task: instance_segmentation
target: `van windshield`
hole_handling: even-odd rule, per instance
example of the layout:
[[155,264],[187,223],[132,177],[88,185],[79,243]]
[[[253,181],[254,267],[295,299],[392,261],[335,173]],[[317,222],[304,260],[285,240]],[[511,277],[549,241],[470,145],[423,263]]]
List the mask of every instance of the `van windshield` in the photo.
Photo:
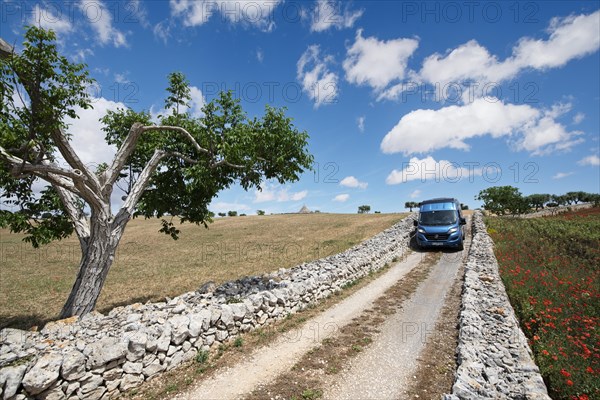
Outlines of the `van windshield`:
[[420,224],[430,226],[437,226],[452,225],[457,222],[457,215],[456,211],[452,210],[442,210],[438,211],[420,212]]

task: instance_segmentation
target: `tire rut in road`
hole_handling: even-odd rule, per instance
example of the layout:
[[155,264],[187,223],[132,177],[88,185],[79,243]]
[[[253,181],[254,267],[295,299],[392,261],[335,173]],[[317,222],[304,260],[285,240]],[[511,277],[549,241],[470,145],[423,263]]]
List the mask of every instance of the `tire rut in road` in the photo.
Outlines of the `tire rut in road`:
[[333,335],[323,340],[319,346],[314,348],[307,353],[289,370],[278,376],[275,380],[268,384],[260,386],[245,398],[253,400],[266,399],[316,398],[321,397],[332,378],[341,372],[352,359],[360,356],[363,351],[367,352],[372,343],[379,335],[379,328],[386,324],[386,319],[395,314],[417,289],[420,283],[427,278],[431,270],[438,260],[440,253],[415,254],[422,259],[418,266],[405,275],[402,279],[395,283],[374,301],[372,306],[361,313],[357,313],[350,323],[342,327]]
[[455,281],[459,268],[462,264],[462,252],[455,253],[424,253],[429,255],[434,254],[441,256],[426,279],[421,283],[414,293],[402,306],[401,310],[389,316],[381,327],[381,332],[374,340],[373,345],[362,354],[350,362],[342,373],[328,384],[328,388],[322,396],[326,399],[347,400],[362,399],[390,399],[405,398],[403,393],[409,385],[419,364],[418,357],[428,339],[436,334],[434,327],[450,286]]
[[343,327],[352,322],[353,318],[372,306],[373,302],[398,281],[417,267],[422,255],[410,251],[402,260],[394,264],[387,272],[339,303],[310,320],[293,332],[289,332],[268,346],[255,350],[234,366],[225,369],[214,371],[211,377],[196,384],[184,393],[177,394],[174,398],[195,400],[201,398],[225,400],[241,398],[249,394],[262,384],[268,384],[294,366],[302,356],[317,346],[321,341],[333,336]]

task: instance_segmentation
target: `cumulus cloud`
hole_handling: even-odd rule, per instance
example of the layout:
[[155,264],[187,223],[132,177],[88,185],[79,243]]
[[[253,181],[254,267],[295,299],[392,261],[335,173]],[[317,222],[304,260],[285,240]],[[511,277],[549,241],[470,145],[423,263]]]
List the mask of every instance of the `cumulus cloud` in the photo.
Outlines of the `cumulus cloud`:
[[276,185],[262,184],[262,191],[255,190],[254,195],[255,193],[254,203],[260,203],[273,201],[280,202],[295,201],[299,201],[303,199],[308,195],[308,191],[306,190],[295,192],[290,192],[288,188],[280,185]]
[[569,176],[573,175],[573,172],[558,172],[551,178],[557,180],[559,179],[562,179]]
[[402,153],[406,155],[429,152],[443,148],[451,148],[469,151],[468,139],[489,135],[494,138],[507,137],[515,137],[513,141],[517,150],[525,150],[537,155],[568,149],[581,141],[578,131],[568,132],[563,125],[554,120],[564,112],[565,107],[554,107],[549,110],[539,110],[525,104],[521,105],[507,104],[498,99],[486,99],[480,98],[467,105],[454,105],[435,110],[419,109],[404,115],[392,130],[388,132],[381,143],[381,150],[385,153]]
[[[429,156],[422,159],[414,157],[407,162],[403,162],[401,170],[393,169],[386,179],[386,184],[391,185],[395,185],[415,180],[419,180],[423,182],[430,180],[454,183],[464,179],[471,179],[476,175],[481,175],[482,171],[481,168],[476,168],[476,165],[468,165],[464,166],[457,163],[445,160],[436,161],[433,157]],[[415,196],[410,198],[418,197],[421,191],[414,191]]]
[[358,179],[353,176],[348,176],[341,180],[340,185],[341,186],[347,187],[354,188],[366,189],[368,187],[368,183],[359,181]]
[[33,9],[28,24],[40,27],[47,30],[53,30],[59,38],[63,35],[73,31],[73,26],[66,15],[60,12],[60,8],[55,7],[59,13],[54,13],[51,9],[43,8],[36,4]]
[[348,8],[348,4],[343,7],[341,1],[327,0],[318,0],[312,14],[311,31],[316,32],[321,32],[334,27],[338,29],[347,28],[351,28],[355,23],[363,14],[364,10],[356,10],[352,11]]
[[98,0],[81,0],[78,5],[79,9],[88,21],[96,33],[96,38],[102,45],[111,44],[116,47],[127,47],[127,42],[125,34],[113,26],[113,17],[110,11],[102,1]]
[[408,60],[418,46],[418,40],[402,38],[383,41],[373,37],[364,38],[362,35],[362,30],[358,30],[353,44],[347,51],[347,56],[343,63],[343,67],[346,74],[346,81],[360,85],[368,85],[376,91],[380,91],[392,82],[404,78]]
[[417,189],[410,194],[410,198],[413,199],[415,199],[421,196],[421,190]]
[[275,24],[272,15],[274,10],[281,2],[281,0],[266,0],[262,1],[250,0],[170,0],[170,7],[171,15],[182,19],[184,25],[190,27],[203,25],[207,22],[215,15],[221,15],[224,21],[245,26],[252,26],[261,30],[268,32],[275,28]]
[[240,211],[247,211],[251,209],[248,205],[239,203],[220,202],[211,203],[211,204],[209,208],[214,212]]
[[320,45],[310,45],[297,62],[297,78],[301,83],[303,90],[314,103],[316,109],[324,104],[329,104],[337,101],[338,93],[338,75],[330,71],[329,67],[333,62],[333,57],[329,55],[321,55]]
[[119,108],[126,108],[125,104],[113,101],[100,97],[92,100],[93,108],[87,109],[75,108],[76,114],[80,117],[77,119],[66,118],[65,121],[69,126],[66,132],[72,135],[71,144],[83,162],[89,165],[93,168],[102,162],[111,163],[116,152],[116,147],[109,145],[105,142],[105,137],[100,120],[109,111],[115,111]]
[[[600,46],[600,10],[591,14],[552,19],[547,32],[549,37],[545,40],[526,37],[521,38],[513,48],[511,55],[502,61],[475,40],[471,40],[443,54],[435,53],[425,58],[419,72],[411,72],[411,78],[420,83],[439,84],[440,88],[451,83],[469,84],[475,82],[481,87],[488,83],[498,83],[513,78],[522,71],[527,69],[544,70],[563,66],[570,61],[596,52]],[[400,83],[387,88],[380,94],[379,99],[396,99],[407,88],[406,84]],[[398,68],[402,67],[398,62]]]
[[346,202],[350,197],[350,195],[348,194],[340,194],[336,196],[332,199],[332,201],[337,202]]
[[596,155],[590,155],[578,161],[578,164],[584,166],[600,166],[600,157]]

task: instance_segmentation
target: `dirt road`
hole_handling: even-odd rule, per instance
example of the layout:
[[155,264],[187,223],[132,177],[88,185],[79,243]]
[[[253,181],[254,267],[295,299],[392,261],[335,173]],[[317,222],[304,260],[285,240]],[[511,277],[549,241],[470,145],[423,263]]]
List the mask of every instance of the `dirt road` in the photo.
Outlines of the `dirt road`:
[[406,303],[402,310],[388,318],[380,328],[380,334],[374,338],[373,344],[351,362],[327,387],[324,394],[325,399],[339,400],[370,399],[401,399],[403,391],[411,382],[419,355],[428,339],[435,334],[434,326],[448,290],[456,277],[462,261],[461,253],[445,253],[433,268],[429,276]]
[[222,400],[239,398],[250,392],[259,385],[267,383],[283,372],[289,370],[298,360],[302,355],[318,345],[322,340],[332,336],[343,326],[351,322],[353,318],[364,310],[370,307],[377,298],[418,264],[422,257],[420,253],[411,253],[406,258],[392,266],[389,271],[354,294],[320,315],[308,321],[296,331],[287,333],[273,344],[259,349],[247,356],[245,360],[234,367],[217,373],[211,378],[200,383],[186,393],[177,395],[173,399],[187,399],[191,400],[206,399],[217,399]]
[[[463,261],[463,252],[438,253],[436,264],[430,264],[427,277],[416,286],[406,300],[397,300],[398,305],[382,319],[371,342],[355,357],[348,359],[337,373],[317,375],[321,389],[313,391],[326,399],[392,399],[403,398],[403,394],[417,370],[419,355],[430,337],[435,334],[435,326],[449,289],[455,281]],[[316,317],[309,320],[295,331],[287,333],[272,344],[255,350],[234,366],[217,372],[210,378],[198,383],[185,393],[176,395],[173,399],[237,399],[246,397],[260,387],[268,392],[270,397],[277,398],[277,389],[284,375],[295,368],[298,362],[331,338],[339,337],[342,328],[356,323],[356,318],[366,311],[371,313],[373,304],[382,299],[386,290],[402,286],[402,279],[423,261],[427,253],[412,252],[402,260],[394,264],[386,273],[341,302]]]

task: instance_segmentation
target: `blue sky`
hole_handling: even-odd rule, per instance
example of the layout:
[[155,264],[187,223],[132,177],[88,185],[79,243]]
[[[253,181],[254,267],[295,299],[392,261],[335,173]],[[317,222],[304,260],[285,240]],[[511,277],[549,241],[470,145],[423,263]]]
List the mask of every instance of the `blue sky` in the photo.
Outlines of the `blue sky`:
[[219,89],[233,90],[250,116],[259,115],[267,104],[287,107],[297,127],[310,133],[310,150],[315,157],[315,171],[304,174],[299,182],[283,186],[267,181],[262,192],[245,192],[237,186],[219,194],[210,208],[217,212],[233,210],[253,215],[260,208],[268,213],[295,212],[305,204],[313,211],[355,213],[363,203],[380,212],[404,211],[404,202],[443,196],[455,197],[473,208],[481,204],[473,198],[481,190],[494,185],[514,185],[524,193],[562,193],[575,190],[600,192],[600,62],[600,6],[598,1],[482,2],[318,1],[99,1],[2,1],[0,12],[0,37],[19,46],[25,25],[38,24],[57,31],[61,50],[73,60],[86,63],[98,85],[90,89],[95,98],[94,110],[80,114],[70,127],[74,143],[87,163],[110,160],[114,150],[104,144],[98,120],[108,109],[125,106],[158,114],[162,108],[168,72],[183,71],[193,88],[192,113],[201,114],[201,105],[215,97]]

